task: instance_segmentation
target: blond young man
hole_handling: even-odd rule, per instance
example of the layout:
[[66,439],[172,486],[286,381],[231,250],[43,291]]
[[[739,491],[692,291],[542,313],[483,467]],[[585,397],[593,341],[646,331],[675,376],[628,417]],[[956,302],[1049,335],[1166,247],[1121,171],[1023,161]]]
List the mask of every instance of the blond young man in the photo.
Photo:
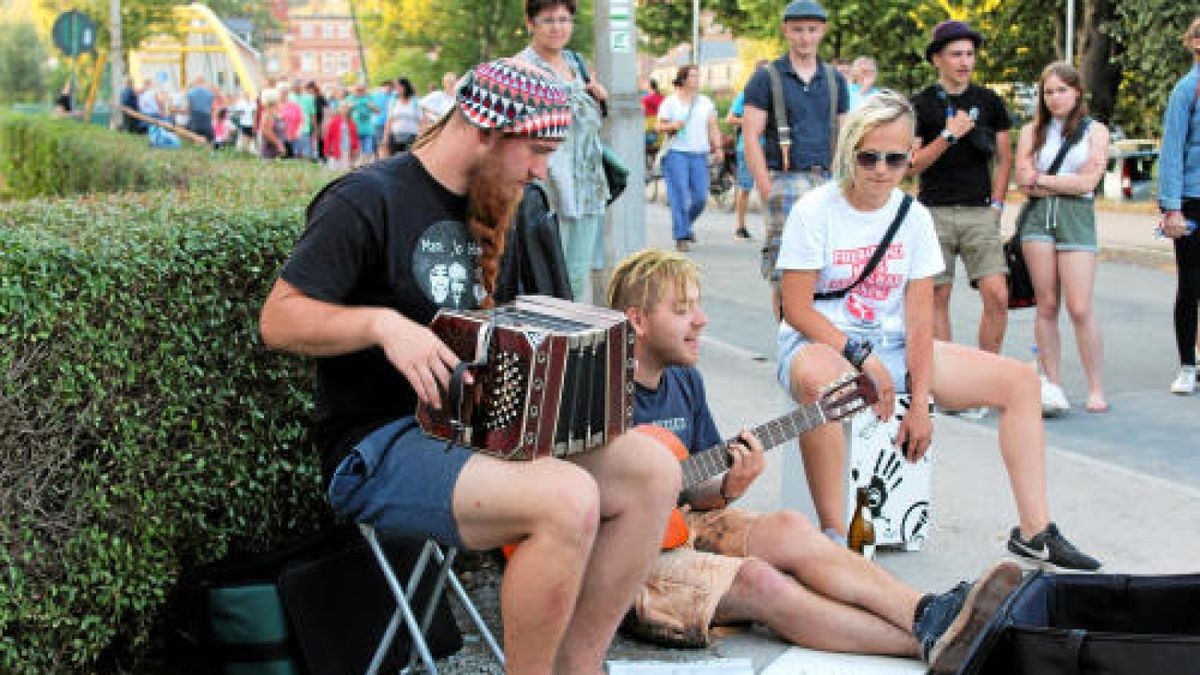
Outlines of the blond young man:
[[[1012,561],[993,566],[977,584],[962,583],[944,594],[924,595],[892,578],[884,570],[825,537],[803,515],[790,511],[760,513],[730,507],[764,471],[763,447],[757,438],[744,429],[728,447],[733,466],[723,476],[683,492],[690,542],[659,555],[625,625],[636,635],[678,646],[707,645],[711,626],[750,621],[765,624],[789,642],[820,650],[923,657],[935,672],[955,672],[977,630],[1020,579],[1020,571]],[[720,442],[698,370],[699,343],[708,320],[700,305],[698,266],[681,254],[647,248],[621,262],[615,270],[608,289],[608,305],[625,312],[635,330],[635,421],[671,430],[690,454],[705,450]]]

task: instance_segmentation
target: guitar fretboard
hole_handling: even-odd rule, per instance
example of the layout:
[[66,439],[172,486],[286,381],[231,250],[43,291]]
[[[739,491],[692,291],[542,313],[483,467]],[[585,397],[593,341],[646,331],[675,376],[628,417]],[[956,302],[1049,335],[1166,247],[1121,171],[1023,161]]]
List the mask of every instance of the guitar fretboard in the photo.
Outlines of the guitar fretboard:
[[[760,440],[765,450],[771,449],[824,423],[827,419],[819,403],[801,404],[796,410],[754,428],[750,431]],[[735,437],[691,456],[682,461],[683,489],[692,487],[723,473],[731,466],[732,460],[726,449]]]

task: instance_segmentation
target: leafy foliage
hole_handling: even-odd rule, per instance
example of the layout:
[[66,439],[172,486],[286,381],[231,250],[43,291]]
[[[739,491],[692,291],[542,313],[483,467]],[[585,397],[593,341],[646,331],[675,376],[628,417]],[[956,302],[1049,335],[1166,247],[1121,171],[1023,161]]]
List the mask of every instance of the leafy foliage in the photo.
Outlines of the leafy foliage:
[[[303,207],[329,175],[309,166],[213,158],[202,182],[183,189],[0,203],[0,369],[0,578],[0,673],[131,670],[152,647],[171,590],[180,572],[238,550],[262,550],[293,534],[314,531],[322,514],[318,462],[304,441],[311,375],[307,362],[265,351],[257,337],[257,312],[275,272],[300,231]],[[38,131],[48,135],[64,133],[67,127],[47,121]],[[140,148],[126,151],[158,163],[157,153]]]
[[32,23],[21,22],[13,24],[0,24],[0,103],[23,102],[31,102],[40,99],[43,93],[42,65],[46,57],[45,50]]
[[1162,114],[1172,88],[1192,65],[1191,54],[1180,42],[1185,30],[1196,15],[1196,6],[1169,0],[1145,0],[1137,3],[1117,3],[1116,12],[1119,20],[1105,27],[1123,47],[1116,59],[1126,74],[1121,80],[1117,94],[1117,121],[1130,137],[1154,136],[1161,133]]
[[[448,71],[459,73],[481,61],[515,54],[528,44],[522,2],[495,2],[491,0],[397,0],[380,5],[379,13],[363,16],[363,35],[374,80],[407,75],[416,85],[440,84],[441,73]],[[569,47],[585,54],[591,53],[594,40],[592,32],[593,0],[578,1],[574,31]]]

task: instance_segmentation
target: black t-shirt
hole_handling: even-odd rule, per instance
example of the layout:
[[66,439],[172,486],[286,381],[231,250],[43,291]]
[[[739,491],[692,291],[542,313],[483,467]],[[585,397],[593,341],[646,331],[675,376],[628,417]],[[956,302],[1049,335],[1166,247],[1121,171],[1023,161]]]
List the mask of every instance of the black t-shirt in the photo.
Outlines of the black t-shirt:
[[981,140],[990,135],[994,149],[994,132],[1010,130],[1011,120],[1002,99],[990,89],[972,84],[960,95],[949,95],[938,83],[924,89],[912,98],[917,117],[917,134],[924,146],[934,142],[944,128],[948,114],[955,114],[958,110],[975,111],[976,125],[972,132],[948,148],[935,163],[920,174],[919,200],[927,206],[987,206],[991,195],[990,164],[994,153],[981,149],[987,142]]
[[[344,175],[321,191],[307,209],[307,227],[280,273],[282,278],[315,299],[347,306],[389,306],[417,323],[429,324],[439,308],[474,309],[485,295],[477,273],[476,257],[480,250],[465,226],[466,200],[438,183],[412,154],[404,153]],[[372,430],[390,420],[415,413],[417,398],[408,381],[391,364],[378,347],[343,355],[317,359],[317,409],[315,439],[323,453],[323,470],[328,478],[351,447]]]

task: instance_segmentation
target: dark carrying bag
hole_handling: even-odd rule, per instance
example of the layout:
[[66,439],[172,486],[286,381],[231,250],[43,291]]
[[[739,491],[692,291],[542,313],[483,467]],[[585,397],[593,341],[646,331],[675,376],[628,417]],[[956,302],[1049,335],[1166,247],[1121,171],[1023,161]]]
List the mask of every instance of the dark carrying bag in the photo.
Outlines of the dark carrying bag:
[[573,299],[566,266],[556,213],[552,210],[545,190],[538,183],[530,183],[525,186],[522,200],[516,210],[507,235],[494,296],[498,303],[508,302],[521,294],[548,295],[567,300]]
[[1017,231],[1003,244],[1003,252],[1008,269],[1007,285],[1008,289],[1008,309],[1014,309],[1036,307],[1036,298],[1030,274],[1023,253],[1020,237],[1020,228],[1018,224]]
[[[622,194],[628,183],[629,168],[616,152],[608,145],[602,141],[601,145],[603,169],[610,194],[607,203],[610,204]],[[568,54],[575,60],[585,85],[591,82],[590,74],[580,55],[576,52],[567,49]],[[606,102],[595,99],[603,117],[607,117],[608,112]]]
[[[365,672],[395,607],[392,595],[365,542],[353,527],[344,527],[268,553],[239,556],[192,570],[181,579],[172,658],[198,672],[231,675],[287,675]],[[426,638],[435,657],[447,656],[460,650],[463,641],[445,596],[441,598]],[[405,581],[424,542],[408,539],[383,540],[383,544],[400,578]],[[409,647],[407,632],[402,628],[385,662],[385,669],[397,670],[407,662]],[[436,572],[429,568],[422,579],[422,598],[431,586]],[[413,609],[420,614],[424,603],[417,601]]]
[[1061,575],[1038,572],[1027,577],[1002,606],[982,634],[960,672],[967,675],[1181,675],[1200,673],[1200,574],[1157,576],[1066,574]]

